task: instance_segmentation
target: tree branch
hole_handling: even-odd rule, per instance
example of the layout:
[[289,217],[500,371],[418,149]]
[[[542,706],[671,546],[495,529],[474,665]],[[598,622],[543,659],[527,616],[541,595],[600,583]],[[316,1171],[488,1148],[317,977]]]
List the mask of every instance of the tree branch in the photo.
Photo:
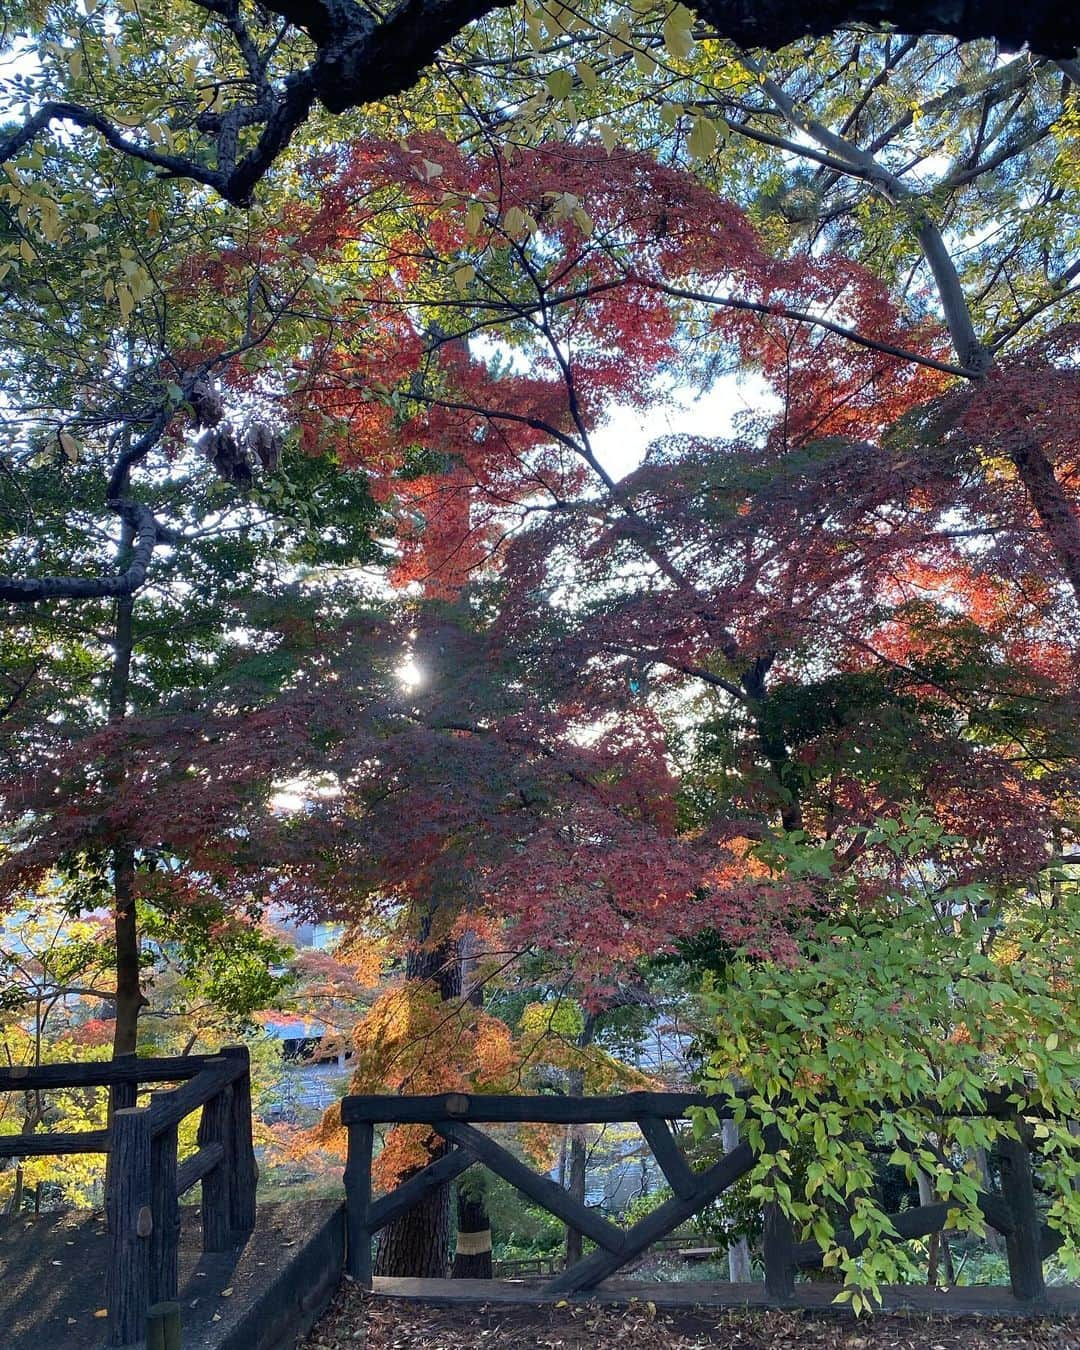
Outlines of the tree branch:
[[150,509],[143,504],[129,499],[111,500],[110,505],[132,529],[135,535],[130,566],[122,573],[109,577],[54,576],[38,578],[19,578],[0,575],[0,601],[31,603],[41,600],[64,598],[99,598],[131,595],[144,584],[152,553],[159,541],[175,542],[175,534],[159,525]]
[[[156,168],[166,176],[187,178],[207,185],[233,204],[248,205],[253,191],[319,101],[332,115],[372,104],[412,87],[446,44],[472,24],[513,0],[402,0],[383,18],[376,18],[355,0],[266,0],[262,8],[306,33],[317,50],[310,65],[281,77],[276,86],[239,12],[236,0],[189,0],[227,29],[252,82],[255,97],[195,126],[213,138],[216,167],[197,158],[164,153],[126,137],[107,116],[74,102],[50,101],[0,141],[0,163],[15,156],[55,120],[97,130],[112,148]],[[992,38],[1011,49],[1024,47],[1060,62],[1071,79],[1080,42],[1080,9],[1051,0],[1031,0],[1025,5],[985,0],[798,0],[687,0],[694,12],[717,35],[743,47],[775,50],[808,36],[821,37],[852,23],[892,28],[906,34],[949,34],[961,40]],[[237,127],[263,124],[257,144],[237,163]]]

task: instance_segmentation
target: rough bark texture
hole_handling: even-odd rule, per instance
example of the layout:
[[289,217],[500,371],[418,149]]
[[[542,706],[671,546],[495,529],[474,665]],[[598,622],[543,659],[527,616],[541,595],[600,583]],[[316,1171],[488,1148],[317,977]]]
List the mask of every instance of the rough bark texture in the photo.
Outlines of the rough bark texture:
[[[729,1271],[729,1280],[733,1283],[749,1283],[752,1279],[752,1268],[748,1240],[744,1237],[739,1237],[729,1246],[727,1254]],[[731,1153],[740,1144],[740,1135],[737,1123],[733,1120],[725,1119],[721,1124],[724,1153]]]
[[491,1279],[493,1275],[490,1220],[482,1194],[474,1197],[459,1188],[457,1195],[457,1242],[451,1273],[453,1278]]
[[[490,1219],[486,1207],[485,1193],[482,1180],[474,1175],[470,1180],[459,1180],[456,1191],[457,1221],[457,1236],[451,1274],[453,1278],[491,1279],[493,1274]],[[461,940],[461,992],[471,1005],[478,1008],[482,1006],[483,986],[476,980],[475,935],[468,931]]]
[[[585,1126],[572,1126],[570,1136],[569,1164],[567,1189],[572,1197],[584,1204],[586,1195],[586,1173],[587,1159]],[[566,1240],[566,1268],[572,1267],[583,1255],[582,1234],[568,1226]],[[590,1013],[586,1016],[578,1044],[584,1048],[592,1042],[596,1029],[596,1017]],[[585,1088],[582,1074],[576,1071],[569,1074],[569,1095],[580,1096]]]
[[[375,1275],[423,1278],[446,1278],[451,1234],[451,1193],[449,1183],[431,1190],[412,1210],[386,1227],[379,1235],[374,1265]],[[406,971],[408,978],[433,981],[444,999],[458,998],[461,992],[461,967],[454,945],[444,944],[429,950],[419,948],[408,955]],[[429,1144],[428,1162],[436,1160],[447,1151],[444,1141],[432,1134]]]
[[[122,843],[113,848],[114,928],[116,947],[116,994],[113,1057],[135,1053],[137,1047],[138,1017],[145,1000],[141,988],[139,950],[135,901],[135,853],[130,845]],[[133,597],[128,594],[119,597],[116,604],[113,659],[109,685],[109,721],[116,722],[126,717],[133,642]],[[125,531],[124,545],[130,546],[132,534],[130,527]]]
[[1028,441],[1013,451],[1011,458],[1025,487],[1057,558],[1076,595],[1080,600],[1080,517],[1056,477],[1051,462],[1036,443]]

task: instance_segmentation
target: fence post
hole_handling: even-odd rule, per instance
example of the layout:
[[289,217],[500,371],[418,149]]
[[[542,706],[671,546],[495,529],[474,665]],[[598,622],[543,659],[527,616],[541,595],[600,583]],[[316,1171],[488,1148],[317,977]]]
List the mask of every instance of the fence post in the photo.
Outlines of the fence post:
[[109,1262],[106,1274],[106,1302],[108,1310],[108,1333],[110,1346],[134,1345],[143,1341],[149,1300],[150,1238],[153,1226],[151,1202],[151,1149],[150,1116],[146,1109],[125,1108],[114,1113],[110,1133],[110,1156],[112,1164],[106,1200],[110,1245]]
[[[158,1132],[151,1140],[151,1203],[153,1226],[150,1238],[150,1270],[149,1299],[152,1304],[161,1304],[176,1299],[178,1288],[180,1220],[177,1190],[177,1126],[173,1125]],[[151,1105],[167,1102],[169,1092],[156,1092],[151,1095]]]
[[765,1203],[763,1215],[763,1254],[766,1291],[771,1298],[783,1301],[792,1299],[795,1283],[794,1236],[790,1220],[776,1201]]
[[182,1350],[181,1339],[181,1319],[179,1302],[168,1301],[152,1305],[147,1311],[146,1338],[146,1350]]
[[227,1250],[232,1246],[232,1234],[230,1198],[232,1184],[230,1174],[234,1161],[232,1143],[232,1088],[229,1084],[204,1104],[197,1137],[200,1147],[215,1143],[220,1144],[223,1150],[223,1158],[202,1179],[202,1214],[203,1248],[204,1252],[219,1252]]
[[256,1193],[258,1170],[253,1147],[251,1089],[249,1051],[246,1045],[224,1047],[220,1053],[224,1058],[243,1062],[244,1072],[232,1083],[230,1134],[227,1156],[231,1153],[229,1164],[230,1200],[230,1224],[234,1234],[246,1235],[253,1231],[256,1221]]
[[1013,1295],[1019,1300],[1033,1300],[1046,1294],[1041,1257],[1041,1228],[1036,1206],[1030,1155],[1027,1147],[1021,1140],[1002,1137],[997,1143],[996,1150],[1000,1164],[1002,1194],[1011,1209],[1014,1230],[1006,1236],[1006,1248]]
[[347,1272],[364,1289],[370,1289],[372,1285],[371,1231],[368,1225],[371,1196],[371,1170],[374,1130],[372,1122],[361,1122],[348,1125],[348,1148],[344,1179],[346,1195],[347,1249]]

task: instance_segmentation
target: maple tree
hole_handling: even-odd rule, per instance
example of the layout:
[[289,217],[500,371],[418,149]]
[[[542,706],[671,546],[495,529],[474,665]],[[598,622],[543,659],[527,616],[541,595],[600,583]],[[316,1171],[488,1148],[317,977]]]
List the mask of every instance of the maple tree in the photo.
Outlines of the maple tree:
[[[360,146],[319,211],[296,213],[286,228],[331,271],[378,276],[368,292],[353,283],[347,310],[363,341],[343,341],[341,322],[304,359],[286,399],[312,445],[330,438],[405,522],[398,576],[436,595],[468,597],[454,624],[415,616],[399,640],[432,684],[377,703],[367,638],[343,683],[360,692],[340,741],[338,840],[364,839],[351,860],[370,859],[369,897],[456,896],[444,924],[496,922],[513,945],[540,948],[595,996],[620,964],[715,928],[733,948],[774,956],[799,949],[800,917],[829,905],[830,884],[811,869],[771,872],[752,843],[779,825],[793,837],[827,842],[828,867],[870,898],[894,869],[880,820],[915,805],[939,817],[920,841],[925,865],[961,884],[1022,885],[1045,867],[1054,839],[1075,820],[1074,647],[1068,598],[1059,585],[1033,585],[1031,563],[1052,576],[1059,550],[1032,527],[1031,507],[995,446],[993,401],[983,388],[941,396],[949,365],[933,329],[905,327],[878,283],[838,259],[776,261],[732,211],[689,180],[635,157],[558,146],[497,160],[497,171],[428,140],[407,149]],[[672,437],[620,482],[610,479],[591,441],[613,394],[644,404],[656,394],[656,371],[694,337],[702,364],[732,349],[770,381],[780,407],[728,444]],[[1076,388],[1066,362],[1074,336],[1063,328],[1017,360],[1061,382],[1042,408]],[[1070,431],[1046,414],[1035,433],[1067,469]],[[672,773],[672,727],[699,764],[696,782]],[[364,897],[362,862],[329,889],[355,907]],[[382,262],[376,254],[388,216],[400,225]],[[821,322],[825,301],[836,298],[846,323]],[[495,352],[465,345],[480,332]],[[699,724],[678,732],[691,707]]]

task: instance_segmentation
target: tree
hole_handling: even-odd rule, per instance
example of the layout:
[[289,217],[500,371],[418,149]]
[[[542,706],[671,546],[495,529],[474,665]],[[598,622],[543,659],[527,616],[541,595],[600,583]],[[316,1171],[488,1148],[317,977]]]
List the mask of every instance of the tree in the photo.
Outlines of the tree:
[[[107,26],[104,12],[79,13],[71,3],[48,6],[42,19],[31,7],[15,16],[15,23],[33,21],[43,39],[47,95],[0,143],[0,161],[18,155],[55,121],[90,130],[116,152],[143,162],[166,176],[187,178],[210,187],[233,204],[249,203],[253,190],[319,106],[332,116],[377,103],[414,86],[447,45],[460,37],[468,49],[475,32],[469,27],[506,6],[503,0],[472,0],[404,5],[377,19],[349,0],[324,0],[316,5],[268,4],[251,16],[237,0],[191,0],[177,14],[171,6],[152,6],[135,21],[122,9]],[[748,8],[725,0],[696,0],[690,7],[661,5],[634,16],[639,23],[655,31],[665,25],[687,30],[695,15],[709,32],[745,47],[779,48],[808,34],[823,36],[849,24],[887,25],[910,34],[948,32],[963,40],[992,37],[1013,48],[1025,45],[1046,56],[1074,60],[1080,29],[1048,1],[1010,12],[971,5],[950,16],[921,0],[900,0],[891,7],[851,0],[843,4],[809,3],[797,9],[778,3]],[[123,81],[108,80],[110,98],[91,97],[91,77],[107,72],[112,52],[126,72]],[[560,26],[599,31],[627,20],[604,10]],[[123,108],[138,106],[144,125],[131,130]],[[184,52],[183,63],[162,56],[170,48]]]

